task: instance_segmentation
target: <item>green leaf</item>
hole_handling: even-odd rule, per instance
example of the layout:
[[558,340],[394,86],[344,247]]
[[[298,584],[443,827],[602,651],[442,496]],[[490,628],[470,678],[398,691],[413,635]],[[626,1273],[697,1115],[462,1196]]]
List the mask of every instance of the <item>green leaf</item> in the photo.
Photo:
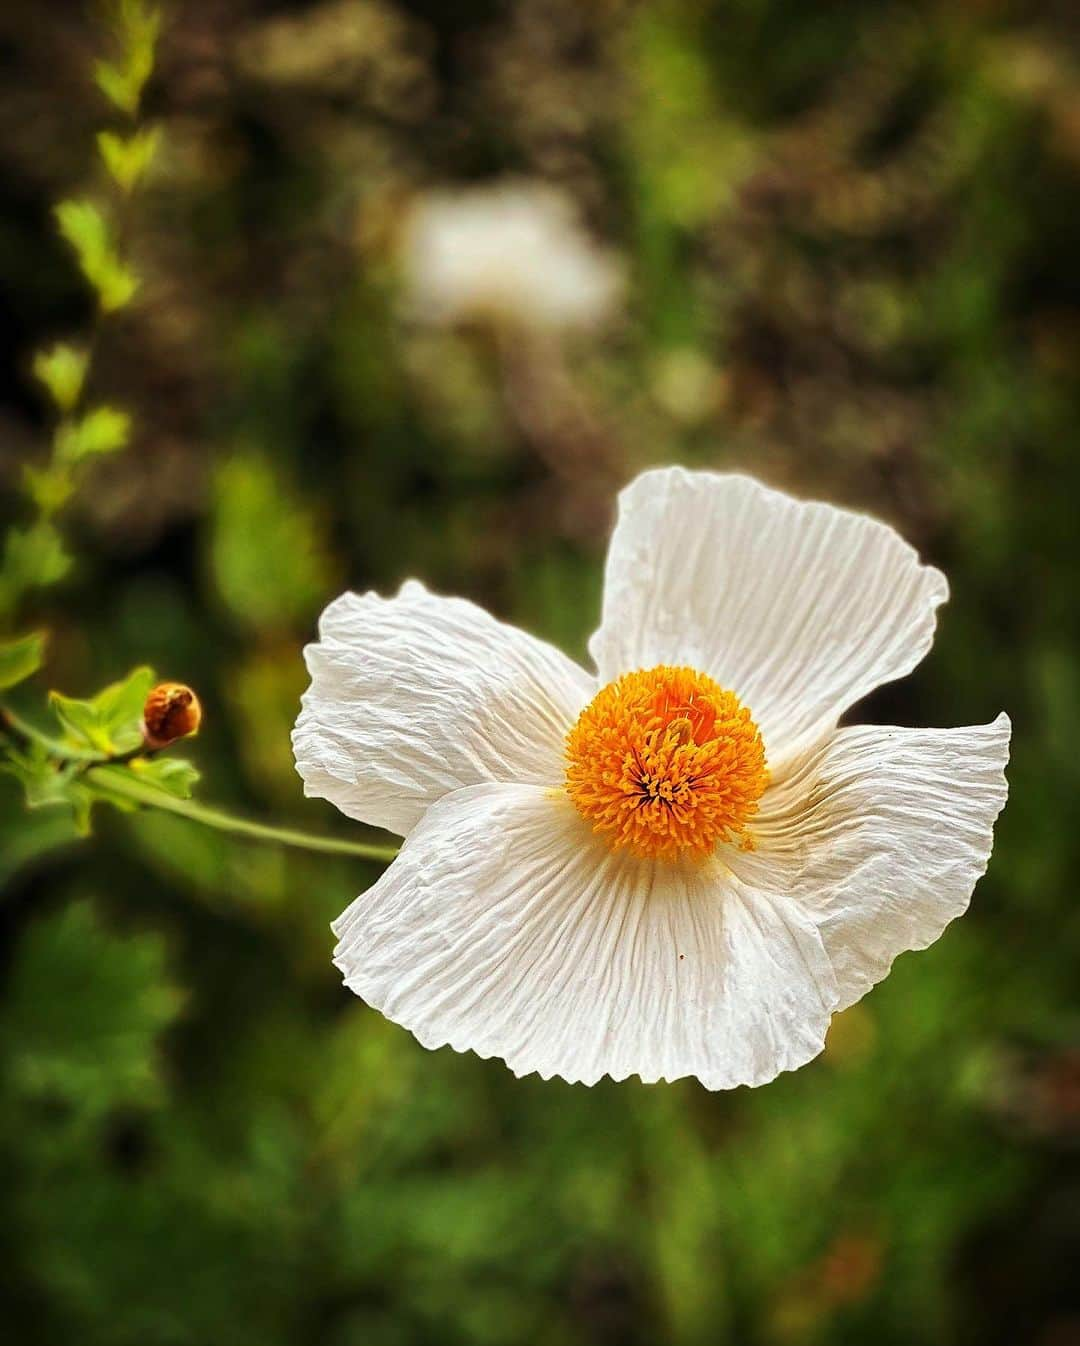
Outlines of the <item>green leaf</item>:
[[112,7],[112,27],[121,51],[117,60],[98,62],[95,68],[95,81],[103,94],[120,110],[129,116],[136,115],[144,87],[153,70],[155,47],[160,27],[160,12],[145,5],[139,0],[121,0]]
[[141,723],[144,704],[149,693],[155,682],[155,675],[152,667],[140,666],[132,671],[126,678],[111,685],[102,691],[95,699],[115,740],[135,734],[134,741],[120,746],[119,751],[125,751],[142,741]]
[[64,422],[58,429],[56,436],[56,453],[61,462],[73,464],[86,457],[114,452],[125,447],[130,438],[131,418],[127,412],[111,406],[101,406],[94,409],[77,421]]
[[69,199],[56,204],[55,213],[61,234],[74,250],[84,270],[89,271],[100,265],[101,258],[111,250],[108,224],[101,210],[91,201],[84,199]]
[[125,307],[131,300],[139,287],[139,280],[133,271],[115,258],[110,258],[107,264],[96,278],[91,278],[98,292],[99,301],[103,312],[110,313]]
[[111,240],[108,222],[98,205],[86,199],[62,201],[54,209],[60,231],[74,251],[83,274],[97,293],[101,309],[107,313],[123,307],[130,301],[138,287],[138,279],[117,254]]
[[160,140],[160,132],[157,126],[137,129],[130,137],[124,138],[110,131],[101,131],[97,138],[99,152],[111,176],[124,192],[131,192],[146,171],[155,156]]
[[6,990],[3,1045],[6,1062],[5,1080],[14,1101],[62,1100],[72,1121],[92,1121],[123,1105],[140,1105],[161,1096],[162,1085],[157,1058],[157,1039],[182,1008],[183,996],[168,975],[165,939],[156,933],[115,933],[104,927],[90,902],[81,902],[32,921],[16,948]]
[[5,545],[3,563],[0,573],[4,589],[10,594],[18,594],[32,588],[46,586],[62,579],[70,567],[71,559],[66,553],[59,533],[53,525],[43,520],[26,529],[14,528],[8,534]]
[[77,746],[86,746],[107,755],[126,752],[138,747],[143,739],[141,724],[143,707],[147,696],[154,683],[154,671],[146,666],[134,670],[124,679],[107,687],[92,699],[84,700],[67,697],[55,691],[50,693],[50,703],[69,740]]
[[70,698],[53,690],[49,695],[50,704],[67,738],[80,746],[86,746],[107,755],[113,751],[111,741],[104,727],[99,712],[92,701]]
[[131,762],[129,768],[142,782],[153,785],[175,798],[187,799],[191,797],[193,788],[200,778],[199,770],[190,761],[169,756],[148,759],[138,758]]
[[96,63],[94,73],[95,82],[100,90],[111,103],[131,117],[137,111],[142,87],[130,79],[123,68],[112,63],[103,60]]
[[61,808],[69,810],[78,835],[84,836],[90,833],[90,809],[93,799],[91,793],[81,781],[77,763],[62,768],[44,748],[35,744],[25,752],[9,751],[7,758],[0,762],[0,770],[18,780],[23,788],[26,806],[30,810]]
[[0,889],[14,876],[53,850],[70,844],[77,837],[72,816],[56,810],[27,812],[13,794],[14,787],[6,786],[0,794]]
[[67,465],[53,461],[40,470],[28,464],[23,467],[24,487],[42,515],[50,516],[60,511],[71,497],[75,487],[75,481]]
[[58,343],[48,350],[39,351],[34,357],[33,370],[35,376],[47,390],[57,408],[65,414],[71,411],[77,402],[83,386],[88,365],[88,353],[65,343]]
[[335,567],[327,546],[327,529],[317,510],[261,456],[244,452],[222,462],[214,475],[211,550],[211,563],[221,597],[238,620],[258,629],[287,627],[307,624],[326,591],[335,585]]
[[12,687],[27,679],[42,666],[46,636],[41,632],[35,632],[14,640],[0,643],[0,691]]

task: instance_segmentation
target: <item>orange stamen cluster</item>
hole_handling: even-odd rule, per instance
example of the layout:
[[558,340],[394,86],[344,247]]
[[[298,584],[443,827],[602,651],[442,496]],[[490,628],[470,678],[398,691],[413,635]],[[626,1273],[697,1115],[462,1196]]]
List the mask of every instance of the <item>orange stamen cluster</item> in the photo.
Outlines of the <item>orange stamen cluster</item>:
[[759,730],[738,698],[706,675],[687,667],[662,666],[630,673],[605,686],[582,713],[567,737],[567,792],[579,811],[613,848],[625,847],[638,857],[674,859],[684,852],[704,858],[721,842],[734,842],[749,850],[754,845],[746,827],[768,782],[764,750]]

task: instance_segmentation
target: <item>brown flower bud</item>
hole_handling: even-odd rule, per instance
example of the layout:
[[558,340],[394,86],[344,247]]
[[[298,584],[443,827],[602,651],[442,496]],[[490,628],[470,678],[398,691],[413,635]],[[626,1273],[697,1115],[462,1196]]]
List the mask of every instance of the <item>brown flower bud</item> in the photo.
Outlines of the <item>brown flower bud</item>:
[[201,720],[201,706],[194,692],[182,683],[165,682],[153,688],[145,701],[143,713],[143,727],[145,743],[150,748],[157,749],[196,732]]

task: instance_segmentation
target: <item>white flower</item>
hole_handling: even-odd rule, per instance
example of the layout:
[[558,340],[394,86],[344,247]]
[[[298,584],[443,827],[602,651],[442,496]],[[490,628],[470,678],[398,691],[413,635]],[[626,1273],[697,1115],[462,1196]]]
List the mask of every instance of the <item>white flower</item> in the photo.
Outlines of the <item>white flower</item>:
[[497,186],[429,196],[413,209],[406,228],[405,263],[412,305],[417,316],[437,324],[476,319],[550,329],[590,326],[607,316],[622,289],[619,268],[610,255],[598,249],[580,227],[572,200],[548,185],[532,183],[509,183]]
[[597,674],[464,600],[438,597],[410,581],[394,599],[346,594],[329,606],[305,658],[312,678],[293,739],[306,794],[328,798],[349,816],[407,836],[397,860],[336,922],[336,960],[350,988],[424,1043],[502,1057],[514,1072],[590,1083],[637,1074],[646,1082],[694,1075],[710,1089],[763,1083],[819,1053],[832,1014],[862,997],[903,950],[927,947],[963,911],[991,853],[993,821],[1005,802],[1009,721],[949,730],[837,725],[842,711],[878,685],[907,674],[928,651],[947,584],[889,526],[824,504],[799,502],[746,478],[673,470],[647,471],[625,490],[608,556],[601,625],[589,644]]

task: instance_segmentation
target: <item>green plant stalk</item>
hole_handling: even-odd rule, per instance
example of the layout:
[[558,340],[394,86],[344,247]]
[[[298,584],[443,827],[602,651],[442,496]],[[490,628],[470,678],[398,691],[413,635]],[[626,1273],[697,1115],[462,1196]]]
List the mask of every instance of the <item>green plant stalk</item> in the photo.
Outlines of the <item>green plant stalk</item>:
[[0,733],[5,731],[25,743],[36,742],[60,762],[84,763],[80,776],[103,792],[133,803],[173,813],[214,829],[259,840],[325,853],[350,855],[365,859],[389,863],[396,855],[399,848],[375,843],[351,842],[253,822],[195,802],[171,796],[138,780],[121,764],[137,756],[150,756],[145,747],[111,760],[101,755],[75,748],[44,733],[18,716],[7,707],[0,705]]
[[213,829],[258,840],[324,853],[348,855],[364,859],[388,863],[397,855],[399,847],[334,839],[250,821],[201,804],[167,795],[134,779],[129,771],[117,766],[97,765],[85,770],[84,779],[102,791],[134,803],[172,813]]

